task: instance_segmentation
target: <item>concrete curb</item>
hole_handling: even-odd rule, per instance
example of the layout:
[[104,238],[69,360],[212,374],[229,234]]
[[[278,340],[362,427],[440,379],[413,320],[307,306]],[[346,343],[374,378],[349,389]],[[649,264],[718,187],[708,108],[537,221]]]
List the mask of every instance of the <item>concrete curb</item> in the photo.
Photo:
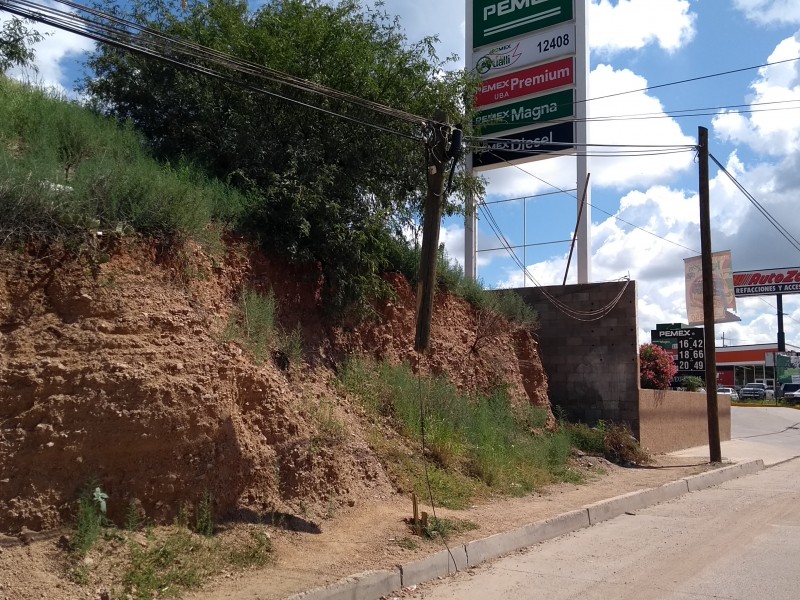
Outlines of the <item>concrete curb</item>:
[[401,575],[399,571],[371,571],[351,576],[328,587],[317,588],[299,593],[291,596],[285,600],[375,600],[401,588]]
[[585,507],[588,511],[590,526],[616,517],[627,512],[632,512],[656,504],[676,498],[690,491],[686,478],[678,481],[671,482],[658,487],[636,491],[592,504]]
[[759,460],[736,464],[685,478],[690,492],[708,488],[742,476],[747,474],[751,474],[764,469],[764,463],[760,458]]
[[590,525],[588,512],[585,508],[576,510],[542,521],[527,525],[517,529],[496,534],[483,539],[473,541],[466,544],[466,551],[469,567],[475,566],[483,562],[561,535],[586,527]]
[[286,600],[376,600],[402,588],[449,575],[455,572],[565,534],[582,529],[618,516],[677,498],[686,493],[712,487],[737,478],[755,473],[766,468],[760,459],[724,467],[668,483],[658,487],[633,492],[591,504],[576,510],[465,544],[455,546],[414,562],[397,566],[397,571],[374,571],[346,578],[329,587],[319,588],[291,596]]
[[464,545],[459,545],[446,550],[441,551],[433,555],[398,567],[400,572],[401,587],[413,585],[438,578],[450,575],[467,567],[467,555]]

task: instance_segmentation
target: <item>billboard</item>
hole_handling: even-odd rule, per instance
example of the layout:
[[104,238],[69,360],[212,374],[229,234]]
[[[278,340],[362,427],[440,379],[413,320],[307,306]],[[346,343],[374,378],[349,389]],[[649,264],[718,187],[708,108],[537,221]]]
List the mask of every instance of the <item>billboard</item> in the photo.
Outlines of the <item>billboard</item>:
[[[741,321],[739,317],[728,311],[737,309],[733,289],[732,262],[730,251],[712,253],[712,264],[714,299],[714,323],[723,323]],[[703,300],[703,278],[701,256],[685,259],[685,292],[688,323],[692,325],[702,325],[704,321]]]
[[574,84],[574,59],[570,57],[493,78],[483,81],[475,97],[475,107],[484,107],[518,98],[520,98]]
[[472,25],[472,41],[473,49],[570,21],[573,19],[573,0],[473,0]]
[[570,89],[509,104],[501,105],[478,112],[473,121],[474,128],[481,136],[519,128],[536,126],[541,123],[574,117],[574,91]]
[[506,72],[517,70],[535,64],[552,60],[560,57],[575,54],[576,29],[574,24],[570,23],[541,33],[473,52],[473,64],[479,76],[484,77],[491,77]]
[[473,154],[473,167],[477,169],[512,164],[544,158],[558,152],[573,152],[575,140],[574,123],[568,122],[555,124],[549,126],[517,133],[510,136],[495,138],[482,142],[482,148]]
[[735,296],[740,297],[764,295],[789,294],[800,293],[800,267],[791,268],[749,271],[738,271],[733,274],[733,283]]

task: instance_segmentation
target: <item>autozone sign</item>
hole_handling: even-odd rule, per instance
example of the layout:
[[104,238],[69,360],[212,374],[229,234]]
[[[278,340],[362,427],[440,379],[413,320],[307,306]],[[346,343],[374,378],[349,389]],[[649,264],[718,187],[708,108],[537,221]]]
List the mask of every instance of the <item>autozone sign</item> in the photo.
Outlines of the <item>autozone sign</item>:
[[481,107],[570,85],[574,83],[574,59],[570,57],[509,74],[493,78],[483,82],[475,98],[475,107]]
[[800,267],[792,268],[751,271],[741,271],[733,273],[734,292],[736,297],[764,295],[787,294],[800,293]]
[[473,48],[479,47],[569,21],[573,19],[573,0],[473,0]]

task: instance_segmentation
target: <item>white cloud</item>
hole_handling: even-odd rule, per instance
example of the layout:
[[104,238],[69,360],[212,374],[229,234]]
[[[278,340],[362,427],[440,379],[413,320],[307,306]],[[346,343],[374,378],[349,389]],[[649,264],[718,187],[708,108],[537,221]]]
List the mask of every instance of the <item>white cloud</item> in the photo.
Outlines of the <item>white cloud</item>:
[[800,4],[795,0],[734,0],[734,4],[736,8],[744,12],[747,17],[756,22],[764,24],[777,23],[800,23]]
[[[65,59],[76,58],[94,50],[96,44],[89,39],[51,27],[40,24],[30,26],[45,36],[43,40],[33,46],[38,73],[27,70],[13,69],[8,73],[13,78],[30,82],[42,87],[53,88],[63,93],[72,88],[72,81],[68,81],[68,76],[63,68]],[[0,25],[7,18],[4,13],[0,13]]]
[[651,43],[656,43],[663,49],[669,52],[674,52],[691,40],[695,33],[694,23],[695,15],[691,12],[688,0],[619,0],[614,4],[609,0],[592,0],[589,9],[589,46],[594,51],[610,53],[633,49],[640,49]]
[[[666,117],[663,106],[658,99],[644,91],[606,97],[611,95],[645,88],[648,84],[647,80],[627,69],[617,70],[608,65],[600,64],[591,72],[589,84],[592,98],[599,98],[588,103],[588,111],[590,119],[589,140],[595,144],[626,144],[635,145],[652,144],[656,146],[673,145],[695,145],[695,140],[683,133],[677,121]],[[631,157],[602,158],[594,157],[589,160],[593,183],[600,186],[621,188],[633,186],[650,185],[657,182],[670,180],[675,174],[691,167],[693,157],[691,152]],[[593,153],[597,154],[606,152],[619,153],[620,148],[592,148]],[[634,118],[611,120],[603,119],[631,115],[648,116],[640,119]],[[662,148],[640,149],[643,153],[662,152]]]
[[[800,62],[795,61],[759,68],[759,78],[751,84],[753,95],[749,98],[749,102],[754,111],[749,116],[725,110],[713,119],[713,125],[716,135],[722,140],[734,143],[745,144],[757,151],[767,155],[780,156],[800,150]],[[800,31],[797,34],[780,42],[768,59],[768,63],[800,58]]]
[[[617,70],[608,65],[600,64],[591,72],[589,84],[592,97],[597,99],[589,102],[589,141],[594,144],[617,145],[695,145],[695,139],[683,133],[677,121],[666,116],[661,101],[644,91],[603,97],[648,87],[647,80],[627,69]],[[592,186],[621,189],[670,181],[677,174],[693,167],[693,153],[689,151],[671,154],[645,155],[649,152],[661,152],[660,148],[627,148],[628,152],[643,152],[643,156],[597,156],[601,154],[618,154],[624,149],[612,147],[593,147],[589,161]],[[503,197],[517,197],[562,189],[576,189],[576,162],[574,157],[559,157],[512,167],[508,167],[484,173],[489,182],[487,189],[489,195]],[[627,115],[647,115],[647,119],[611,119]]]

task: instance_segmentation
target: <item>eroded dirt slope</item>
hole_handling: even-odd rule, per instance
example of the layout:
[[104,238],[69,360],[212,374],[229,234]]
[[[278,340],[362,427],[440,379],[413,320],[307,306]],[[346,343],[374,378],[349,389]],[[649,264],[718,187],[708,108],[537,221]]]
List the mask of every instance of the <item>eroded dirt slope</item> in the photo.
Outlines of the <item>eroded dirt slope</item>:
[[[309,510],[393,494],[392,486],[366,442],[356,412],[335,385],[335,371],[348,352],[364,352],[383,360],[418,362],[413,350],[415,294],[401,276],[389,277],[397,297],[376,308],[379,319],[337,327],[324,320],[318,271],[311,269],[292,269],[251,251],[245,244],[232,242],[212,257],[193,244],[164,251],[153,245],[130,241],[77,258],[55,249],[40,253],[0,251],[0,533],[15,535],[24,527],[36,531],[58,526],[70,517],[79,489],[94,481],[109,495],[109,516],[120,522],[132,500],[154,521],[171,521],[182,502],[196,502],[206,491],[213,496],[217,514]],[[431,352],[420,363],[421,370],[444,374],[463,389],[485,389],[505,381],[516,401],[547,406],[546,383],[532,335],[503,323],[490,323],[459,298],[438,294],[434,315]],[[224,332],[239,293],[247,287],[274,291],[280,303],[280,320],[286,328],[301,326],[306,360],[287,366],[282,360],[256,365],[236,342],[225,339]],[[321,443],[320,414],[328,414],[345,425],[346,438],[333,449]]]

